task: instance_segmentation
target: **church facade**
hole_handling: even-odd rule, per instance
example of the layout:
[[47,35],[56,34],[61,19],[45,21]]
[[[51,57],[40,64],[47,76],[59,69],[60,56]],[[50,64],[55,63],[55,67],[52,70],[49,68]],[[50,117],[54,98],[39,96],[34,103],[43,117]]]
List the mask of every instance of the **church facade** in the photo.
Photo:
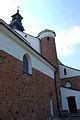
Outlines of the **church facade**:
[[73,114],[76,116],[80,115],[80,70],[77,70],[64,65],[58,60],[55,41],[56,34],[54,31],[45,29],[39,33],[37,37],[32,36],[24,32],[24,28],[22,25],[22,17],[19,13],[19,10],[17,10],[17,13],[12,16],[12,20],[9,25],[7,23],[0,19],[0,120],[51,120],[54,118],[56,118],[64,116],[69,116]]

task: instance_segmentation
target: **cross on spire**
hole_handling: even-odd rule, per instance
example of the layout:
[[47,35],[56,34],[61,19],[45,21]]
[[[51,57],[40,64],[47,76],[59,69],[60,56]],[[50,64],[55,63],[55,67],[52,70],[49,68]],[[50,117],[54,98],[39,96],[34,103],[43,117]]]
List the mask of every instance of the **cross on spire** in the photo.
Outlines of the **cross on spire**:
[[17,13],[19,13],[19,10],[20,6],[18,6],[17,9]]

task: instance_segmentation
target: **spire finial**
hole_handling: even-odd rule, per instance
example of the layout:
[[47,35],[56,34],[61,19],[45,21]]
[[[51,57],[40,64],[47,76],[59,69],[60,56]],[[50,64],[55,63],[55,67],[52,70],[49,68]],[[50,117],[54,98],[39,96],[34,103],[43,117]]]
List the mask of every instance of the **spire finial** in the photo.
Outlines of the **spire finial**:
[[20,6],[18,6],[17,9],[17,13],[19,13],[19,10]]

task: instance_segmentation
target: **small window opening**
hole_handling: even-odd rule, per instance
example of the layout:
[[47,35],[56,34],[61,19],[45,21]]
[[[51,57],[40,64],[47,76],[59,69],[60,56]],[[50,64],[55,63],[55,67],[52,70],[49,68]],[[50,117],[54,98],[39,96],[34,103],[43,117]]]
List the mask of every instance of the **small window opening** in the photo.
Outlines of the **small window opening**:
[[71,82],[67,82],[66,85],[66,87],[71,88],[72,86]]
[[27,36],[28,35],[25,35],[25,39]]
[[67,75],[67,72],[65,67],[64,70],[64,75]]
[[48,42],[49,41],[49,37],[47,37]]
[[53,100],[52,96],[52,92],[51,90],[50,97],[50,113],[53,118]]

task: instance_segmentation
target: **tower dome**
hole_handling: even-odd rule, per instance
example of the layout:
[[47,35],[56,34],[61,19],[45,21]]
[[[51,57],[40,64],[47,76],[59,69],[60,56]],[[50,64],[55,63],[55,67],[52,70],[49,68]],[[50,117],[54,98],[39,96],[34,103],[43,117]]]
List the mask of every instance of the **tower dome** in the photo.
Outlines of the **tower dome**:
[[38,38],[40,39],[46,37],[51,37],[55,38],[56,37],[56,33],[55,32],[51,30],[46,29],[42,31],[38,34]]

